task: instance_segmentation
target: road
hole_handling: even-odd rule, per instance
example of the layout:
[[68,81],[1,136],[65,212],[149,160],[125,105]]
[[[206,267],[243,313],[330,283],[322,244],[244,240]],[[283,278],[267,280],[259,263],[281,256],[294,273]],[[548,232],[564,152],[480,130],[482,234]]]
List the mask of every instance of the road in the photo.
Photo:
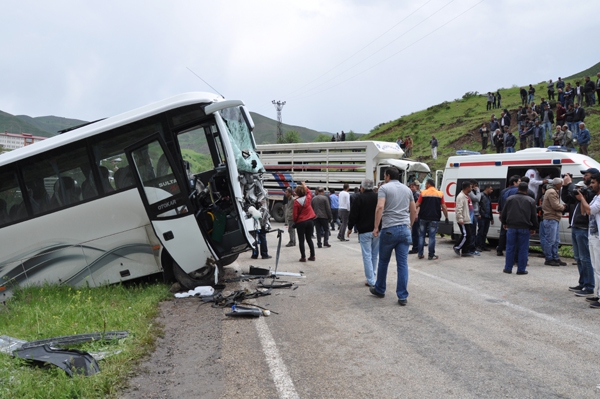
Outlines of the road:
[[[529,257],[529,275],[502,274],[503,260],[492,251],[470,259],[455,256],[449,239],[438,239],[436,261],[418,260],[416,255],[409,255],[409,295],[407,307],[399,307],[395,293],[395,264],[388,274],[388,292],[383,300],[372,296],[365,285],[360,248],[355,234],[347,243],[333,239],[331,248],[316,249],[316,262],[299,263],[299,248],[282,248],[278,270],[292,272],[304,271],[306,278],[287,278],[297,283],[297,290],[283,289],[253,302],[279,313],[257,319],[231,319],[223,317],[225,310],[202,307],[200,311],[220,324],[220,332],[206,351],[218,351],[212,372],[196,373],[196,378],[177,382],[193,393],[212,385],[212,397],[235,398],[566,398],[600,396],[600,370],[594,364],[600,356],[600,312],[588,307],[585,299],[576,297],[566,288],[577,283],[577,269],[569,258],[567,267],[544,267],[542,258]],[[238,268],[246,272],[250,265],[275,268],[275,260],[253,260],[245,254],[238,259]],[[276,254],[275,234],[268,234],[269,253]],[[168,390],[161,395],[127,397],[188,397]],[[185,302],[171,302],[167,313],[171,313]],[[167,371],[176,382],[177,371],[175,366]],[[256,282],[243,283],[252,289]],[[195,357],[192,350],[184,356]],[[197,301],[187,308],[197,308]]]

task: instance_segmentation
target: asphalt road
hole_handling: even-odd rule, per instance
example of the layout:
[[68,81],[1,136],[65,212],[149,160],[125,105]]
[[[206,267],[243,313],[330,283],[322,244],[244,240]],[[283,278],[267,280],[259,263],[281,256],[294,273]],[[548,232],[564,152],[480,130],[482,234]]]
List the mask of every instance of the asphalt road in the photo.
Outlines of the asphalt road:
[[[304,271],[306,278],[285,278],[299,286],[296,290],[280,289],[273,295],[257,299],[255,303],[280,313],[254,320],[230,319],[223,321],[222,359],[228,372],[222,397],[303,398],[567,398],[600,396],[600,370],[595,363],[600,357],[600,311],[589,308],[585,300],[574,296],[567,288],[578,283],[577,266],[555,267],[543,266],[543,259],[533,256],[529,260],[529,275],[502,274],[503,260],[492,251],[473,258],[459,258],[454,254],[449,239],[438,239],[437,252],[441,258],[436,261],[418,260],[416,255],[409,255],[409,295],[407,307],[399,307],[394,291],[396,277],[395,264],[388,274],[388,292],[383,300],[372,296],[366,288],[359,245],[355,234],[348,243],[333,239],[331,248],[317,249],[316,262],[299,263],[299,248],[282,248],[279,270],[291,272]],[[253,260],[245,255],[238,258],[238,267],[246,271],[250,265],[275,268],[275,260]],[[269,253],[275,255],[277,242],[274,234],[268,234]]]

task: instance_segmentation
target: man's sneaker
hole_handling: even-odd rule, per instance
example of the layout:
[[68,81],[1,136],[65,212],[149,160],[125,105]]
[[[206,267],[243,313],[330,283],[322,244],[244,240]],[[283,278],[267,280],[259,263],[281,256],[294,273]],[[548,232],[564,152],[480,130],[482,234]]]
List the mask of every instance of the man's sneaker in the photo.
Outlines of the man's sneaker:
[[401,306],[406,306],[407,304],[407,299],[398,299],[398,304]]
[[456,255],[461,256],[460,250],[456,248],[454,248],[454,251]]
[[559,259],[554,259],[554,263],[555,261],[558,265],[559,266],[567,266],[567,263],[564,262]]
[[594,302],[599,301],[599,298],[597,297],[588,297],[584,299],[589,302]]
[[414,249],[414,248],[410,250],[409,253],[410,254],[414,254],[418,253],[418,249]]
[[475,255],[472,253],[465,253],[460,256],[464,257],[472,257]]
[[596,309],[600,309],[600,302],[596,301],[594,302],[590,302],[589,307],[592,308]]
[[474,252],[470,252],[470,254],[477,256],[480,256],[481,255],[479,251],[472,251]]
[[594,292],[592,290],[582,289],[583,290],[576,291],[574,292],[575,296],[580,297],[592,297],[594,296]]
[[559,266],[561,265],[554,260],[546,260],[544,264],[544,265],[551,266]]
[[576,285],[578,286],[569,287],[568,290],[572,292],[574,292],[582,290],[584,287],[581,285]]
[[369,286],[369,290],[371,294],[379,298],[384,298],[385,296],[385,294],[378,293],[375,288],[374,286],[370,287]]

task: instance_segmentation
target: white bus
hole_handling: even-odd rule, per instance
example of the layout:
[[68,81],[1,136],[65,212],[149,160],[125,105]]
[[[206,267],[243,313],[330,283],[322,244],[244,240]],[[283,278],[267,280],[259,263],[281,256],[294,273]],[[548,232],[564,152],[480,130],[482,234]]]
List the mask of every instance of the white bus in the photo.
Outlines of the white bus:
[[94,286],[128,280],[162,272],[167,280],[176,279],[186,287],[198,284],[216,284],[219,268],[234,261],[240,253],[251,248],[256,220],[251,216],[252,207],[265,212],[267,199],[260,178],[264,170],[256,153],[252,120],[242,101],[228,100],[210,93],[186,93],[113,117],[76,128],[41,142],[0,156],[0,301],[7,299],[13,286],[21,284],[38,284],[44,282]]

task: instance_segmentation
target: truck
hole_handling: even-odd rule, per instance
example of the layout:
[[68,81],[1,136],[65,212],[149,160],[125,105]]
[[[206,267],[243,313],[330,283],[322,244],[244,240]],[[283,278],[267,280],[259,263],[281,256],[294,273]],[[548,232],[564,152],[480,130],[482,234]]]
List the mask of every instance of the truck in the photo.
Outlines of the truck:
[[[444,172],[440,189],[443,193],[449,216],[452,225],[446,232],[445,228],[440,230],[456,238],[458,230],[455,215],[456,198],[464,181],[477,180],[480,188],[491,183],[493,190],[491,198],[494,223],[490,227],[488,234],[488,241],[493,245],[498,241],[500,234],[500,216],[497,210],[500,192],[507,186],[508,179],[514,175],[525,176],[528,169],[537,169],[543,177],[548,176],[554,178],[569,173],[573,176],[573,182],[577,183],[583,179],[581,171],[590,168],[600,168],[600,163],[588,156],[571,152],[557,151],[552,148],[530,148],[512,153],[490,154],[474,154],[460,155],[449,157],[444,170],[435,172],[439,174]],[[560,223],[560,240],[562,244],[571,245],[571,234],[569,228],[568,214],[564,214]],[[539,239],[537,234],[531,237],[531,241],[535,242]]]
[[417,179],[421,181],[430,174],[430,167],[425,163],[403,158],[404,152],[396,142],[371,141],[349,141],[345,142],[330,142],[257,145],[257,152],[266,172],[263,176],[263,183],[269,202],[270,214],[276,222],[284,222],[284,193],[287,187],[295,187],[295,182],[305,181],[313,188],[320,186],[329,189],[342,190],[344,183],[348,183],[352,187],[358,187],[365,178],[373,179],[376,184],[384,180],[385,169],[392,166],[398,168],[401,174],[400,181],[407,184]]

